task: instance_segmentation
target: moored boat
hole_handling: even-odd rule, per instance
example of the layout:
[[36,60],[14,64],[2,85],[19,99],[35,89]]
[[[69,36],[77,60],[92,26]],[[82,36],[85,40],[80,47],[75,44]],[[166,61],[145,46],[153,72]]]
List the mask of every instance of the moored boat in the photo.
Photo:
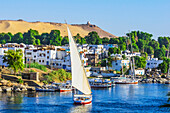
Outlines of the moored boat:
[[56,91],[63,92],[72,91],[72,88],[70,84],[68,83],[52,83],[52,86],[55,87],[56,87]]
[[97,78],[95,79],[90,79],[89,81],[91,88],[108,88],[112,86],[112,85],[111,81],[110,81],[106,79],[104,79],[106,80]]
[[138,80],[130,80],[124,79],[126,80],[121,80],[115,81],[115,84],[138,84]]
[[36,91],[39,92],[55,92],[57,90],[53,89],[48,89],[40,88],[36,88]]

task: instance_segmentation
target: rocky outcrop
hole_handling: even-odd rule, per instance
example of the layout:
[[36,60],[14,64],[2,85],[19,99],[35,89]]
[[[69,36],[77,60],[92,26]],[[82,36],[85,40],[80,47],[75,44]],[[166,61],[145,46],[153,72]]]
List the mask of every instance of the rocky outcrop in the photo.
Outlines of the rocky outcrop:
[[150,78],[144,79],[144,78],[138,81],[141,83],[155,83],[166,84],[170,84],[170,80],[169,80],[165,78]]

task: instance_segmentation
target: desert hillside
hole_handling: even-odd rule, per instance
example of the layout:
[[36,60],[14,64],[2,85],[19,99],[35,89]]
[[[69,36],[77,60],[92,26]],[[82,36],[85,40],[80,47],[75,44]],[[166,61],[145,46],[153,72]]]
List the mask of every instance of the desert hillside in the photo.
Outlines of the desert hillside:
[[[59,23],[47,22],[38,22],[40,21],[34,22],[28,22],[21,20],[13,21],[15,20],[0,20],[0,33],[5,32],[3,33],[12,32],[10,33],[14,34],[18,32],[19,32],[23,33],[28,31],[29,29],[33,29],[39,31],[40,34],[43,33],[47,32],[48,33],[52,30],[60,30],[61,34],[61,36],[67,36],[66,24]],[[112,37],[116,37],[116,36],[103,30],[95,25],[92,25],[89,23],[85,24],[77,24],[69,25],[69,27],[74,37],[78,32],[82,37],[87,36],[89,32],[94,31],[98,32],[99,35],[102,39],[102,37],[106,37],[110,38]]]

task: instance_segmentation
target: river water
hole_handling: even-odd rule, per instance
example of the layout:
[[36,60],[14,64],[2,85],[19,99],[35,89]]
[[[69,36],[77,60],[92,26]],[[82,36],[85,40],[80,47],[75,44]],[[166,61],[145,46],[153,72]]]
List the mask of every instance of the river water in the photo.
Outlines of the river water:
[[161,108],[158,106],[162,105],[167,102],[168,97],[166,95],[170,89],[170,85],[164,84],[140,84],[136,85],[115,85],[114,87],[107,89],[92,89],[93,100],[91,105],[74,105],[72,99],[72,93],[70,92],[58,93],[60,92],[39,92],[35,93],[31,92],[21,93],[1,93],[0,91],[0,113],[23,113],[27,112],[48,113],[71,113],[84,113],[88,112],[89,113],[93,112],[110,113],[120,113],[118,112],[125,113],[123,112],[130,113],[138,112],[147,113],[164,113],[168,112],[170,113],[170,108]]

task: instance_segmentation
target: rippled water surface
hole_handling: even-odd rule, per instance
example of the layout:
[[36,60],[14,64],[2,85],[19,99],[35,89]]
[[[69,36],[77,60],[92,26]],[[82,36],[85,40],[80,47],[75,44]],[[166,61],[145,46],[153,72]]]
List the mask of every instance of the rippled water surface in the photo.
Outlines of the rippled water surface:
[[26,112],[51,113],[60,113],[60,112],[64,113],[64,112],[68,113],[72,112],[73,113],[94,112],[100,112],[105,113],[110,112],[114,113],[115,111],[116,113],[123,112],[121,113],[128,112],[134,112],[153,113],[153,112],[157,113],[161,113],[170,112],[170,108],[161,108],[158,106],[162,105],[167,102],[168,97],[166,95],[169,90],[170,92],[170,85],[162,84],[140,84],[136,85],[116,85],[112,88],[108,89],[92,89],[93,100],[91,105],[74,105],[72,99],[72,93],[70,92],[65,93],[53,92],[41,92],[35,93],[31,92],[21,93],[1,93],[0,91],[0,113],[22,113]]

